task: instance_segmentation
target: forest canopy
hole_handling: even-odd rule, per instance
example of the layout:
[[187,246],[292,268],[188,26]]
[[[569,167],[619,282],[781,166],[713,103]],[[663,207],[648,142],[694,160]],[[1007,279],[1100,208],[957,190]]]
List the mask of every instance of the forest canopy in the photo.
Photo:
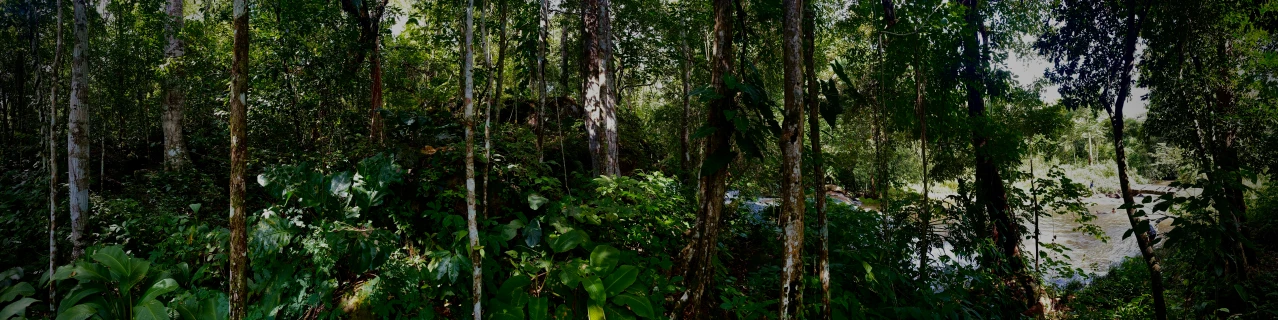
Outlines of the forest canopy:
[[0,176],[0,319],[333,319],[1278,319],[1278,189],[1271,183],[1278,166],[1278,1],[1265,0],[880,0],[421,0],[0,0]]

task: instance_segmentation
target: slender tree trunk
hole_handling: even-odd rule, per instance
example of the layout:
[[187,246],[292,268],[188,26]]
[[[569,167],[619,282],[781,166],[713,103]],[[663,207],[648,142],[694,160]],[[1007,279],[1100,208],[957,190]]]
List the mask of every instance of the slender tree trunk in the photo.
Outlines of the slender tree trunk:
[[[480,32],[483,39],[481,46],[481,51],[483,52],[485,73],[486,73],[484,91],[481,95],[484,102],[484,164],[485,168],[491,161],[491,135],[490,130],[493,99],[489,91],[492,87],[493,83],[492,71],[493,65],[491,50],[491,38],[487,27],[488,21],[491,17],[491,9],[490,2],[485,2],[483,12],[480,21]],[[488,185],[487,172],[484,172],[482,183],[480,187],[482,191],[479,200],[480,208],[482,217],[487,218],[487,209],[489,205],[489,200],[487,196]]]
[[184,42],[179,36],[184,23],[184,0],[169,0],[166,10],[170,21],[166,25],[166,29],[168,45],[165,51],[168,74],[165,80],[165,91],[162,121],[164,137],[164,166],[166,170],[174,171],[183,169],[188,161],[183,132],[184,123],[184,92],[182,87],[184,72],[180,59],[184,54]]
[[372,53],[370,57],[371,68],[370,73],[371,80],[370,95],[370,140],[379,145],[385,145],[385,135],[384,126],[380,110],[383,108],[383,93],[382,66],[380,56],[380,32],[373,29],[372,49]]
[[925,78],[922,73],[921,66],[915,65],[914,78],[916,86],[916,98],[915,105],[917,117],[920,123],[920,130],[922,173],[923,203],[920,215],[920,237],[919,248],[920,262],[919,269],[920,279],[925,281],[928,277],[932,229],[931,230],[932,213],[930,208],[929,185],[929,169],[927,153],[928,144],[927,131],[927,114],[924,95],[926,89]]
[[548,18],[549,4],[548,0],[540,0],[539,20],[539,37],[537,59],[537,73],[538,87],[537,91],[539,99],[536,122],[536,127],[537,139],[536,144],[539,161],[544,161],[544,123],[547,118],[545,115],[546,91],[545,69],[546,59],[546,50],[548,35],[549,22]]
[[613,63],[613,52],[611,20],[611,9],[610,0],[599,0],[599,45],[602,56],[601,61],[602,70],[600,83],[604,86],[601,96],[602,103],[602,123],[606,140],[604,169],[607,175],[619,175],[619,148],[618,131],[616,119],[616,112],[617,91],[614,86],[615,80],[615,67]]
[[803,4],[803,63],[807,94],[803,102],[807,103],[809,134],[813,160],[812,171],[813,176],[814,204],[820,230],[820,245],[816,272],[817,270],[821,286],[822,300],[820,319],[832,319],[832,310],[830,306],[830,287],[828,239],[828,219],[826,211],[825,176],[821,141],[820,120],[820,106],[817,98],[820,85],[817,80],[815,69],[815,15],[814,4],[809,2]]
[[[507,11],[506,0],[499,1],[500,28],[499,33],[496,87],[494,91],[494,100],[498,109],[504,108],[503,100],[504,86],[505,55],[507,40],[507,32],[506,28],[507,20]],[[483,176],[483,216],[488,218],[490,207],[489,184],[489,178],[492,166],[491,119],[491,107],[485,115],[485,160]]]
[[[1213,157],[1221,172],[1214,174],[1222,178],[1225,197],[1232,210],[1223,210],[1221,219],[1231,233],[1227,238],[1225,250],[1235,251],[1236,258],[1231,267],[1232,271],[1245,279],[1249,278],[1248,270],[1250,254],[1242,242],[1247,235],[1245,226],[1247,208],[1243,189],[1239,188],[1245,181],[1241,174],[1241,166],[1237,144],[1237,126],[1228,122],[1237,117],[1234,92],[1231,86],[1234,75],[1231,63],[1224,63],[1218,72],[1220,80],[1214,91],[1216,102],[1212,106],[1211,113],[1217,116],[1217,135]],[[1217,46],[1217,55],[1225,61],[1234,61],[1232,47],[1229,40],[1222,40]]]
[[686,31],[681,31],[680,35],[682,60],[681,61],[681,92],[683,107],[683,112],[681,120],[680,137],[680,169],[686,174],[690,172],[691,158],[689,149],[690,139],[689,131],[691,124],[691,100],[690,96],[691,78],[691,50],[687,42],[687,35]]
[[475,320],[482,320],[482,289],[483,285],[482,266],[482,258],[480,254],[478,226],[476,207],[476,196],[474,162],[474,133],[475,119],[473,99],[473,0],[467,0],[467,5],[465,10],[464,27],[462,72],[463,78],[463,95],[462,100],[465,118],[466,154],[467,219],[469,239],[469,254],[472,261],[472,286],[473,316]]
[[733,66],[733,34],[734,21],[733,0],[713,0],[714,19],[713,42],[711,62],[711,85],[719,98],[710,103],[707,118],[708,125],[716,129],[704,142],[705,158],[717,158],[725,163],[722,168],[701,168],[699,176],[699,205],[697,219],[691,231],[691,240],[683,252],[682,270],[688,290],[680,297],[671,318],[677,318],[682,315],[689,319],[698,319],[710,317],[706,292],[712,283],[715,273],[714,264],[717,248],[728,170],[736,154],[732,149],[730,138],[736,129],[726,117],[726,112],[736,109],[734,98],[735,91],[726,85],[726,78],[732,76]]
[[1129,222],[1134,230],[1138,230],[1133,234],[1137,239],[1137,243],[1144,259],[1150,271],[1152,293],[1156,320],[1167,320],[1166,308],[1160,262],[1153,250],[1152,244],[1148,232],[1138,232],[1151,227],[1144,216],[1138,216],[1133,207],[1135,204],[1130,185],[1125,153],[1123,108],[1130,92],[1131,80],[1131,70],[1134,64],[1134,54],[1146,8],[1140,8],[1140,13],[1138,18],[1136,1],[1127,1],[1129,11],[1126,19],[1127,29],[1124,40],[1123,60],[1118,91],[1112,108],[1109,109],[1116,163],[1120,185],[1120,191],[1126,210]]
[[248,301],[247,278],[247,241],[245,195],[246,188],[245,179],[248,155],[247,148],[247,92],[249,88],[248,60],[249,56],[249,15],[248,0],[233,0],[233,52],[231,73],[230,112],[229,126],[230,132],[230,216],[229,220],[231,229],[230,242],[229,303],[231,320],[245,319]]
[[[49,198],[49,271],[51,275],[56,269],[58,251],[56,237],[56,215],[57,209],[58,179],[57,175],[59,171],[57,163],[58,155],[57,149],[59,145],[56,138],[57,119],[58,89],[60,85],[59,79],[61,67],[60,63],[63,49],[62,34],[62,10],[63,6],[61,0],[57,0],[56,37],[55,52],[52,61],[49,101],[49,124],[48,138]],[[56,310],[57,293],[56,286],[50,285],[48,294],[50,310]]]
[[801,183],[801,160],[803,124],[803,84],[802,53],[801,0],[782,0],[783,17],[782,26],[783,31],[782,50],[784,65],[784,117],[780,142],[780,148],[782,155],[781,174],[781,213],[784,231],[784,250],[781,280],[780,319],[784,320],[799,316],[802,306],[802,290],[801,286],[803,270],[801,253],[803,242],[805,206],[804,194]]
[[84,221],[89,213],[88,187],[89,145],[89,132],[87,95],[88,49],[87,0],[72,0],[74,9],[74,30],[75,40],[73,51],[70,103],[68,117],[68,175],[71,230],[70,238],[73,246],[71,254],[71,261],[77,260],[83,253],[83,244],[81,240],[85,226]]
[[1006,188],[997,164],[991,155],[988,144],[989,138],[983,133],[989,119],[985,112],[984,89],[984,67],[988,58],[982,53],[984,46],[981,42],[980,37],[983,19],[980,13],[979,0],[965,0],[964,4],[968,9],[965,19],[971,33],[971,37],[964,37],[963,54],[965,63],[963,73],[967,93],[968,115],[973,124],[972,143],[975,150],[976,166],[976,186],[977,200],[989,217],[992,227],[989,233],[1001,255],[990,262],[995,264],[1008,263],[1007,267],[993,266],[997,270],[1008,270],[1006,276],[1020,291],[1019,299],[1028,306],[1037,303],[1037,294],[1034,280],[1025,273],[1025,266],[1019,246],[1021,237],[1020,227],[1011,211],[1006,192]]

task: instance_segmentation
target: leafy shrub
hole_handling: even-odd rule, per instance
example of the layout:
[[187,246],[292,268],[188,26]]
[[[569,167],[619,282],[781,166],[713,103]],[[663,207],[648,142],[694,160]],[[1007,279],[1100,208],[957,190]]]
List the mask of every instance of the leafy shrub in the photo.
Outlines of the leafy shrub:
[[76,284],[61,301],[57,309],[58,319],[86,319],[95,316],[102,319],[169,319],[170,309],[185,319],[213,320],[226,318],[226,308],[217,308],[214,299],[175,301],[166,304],[160,299],[181,288],[169,273],[159,273],[152,271],[150,262],[127,255],[119,245],[97,249],[89,255],[93,261],[82,260],[70,265],[59,267],[50,279],[58,282],[75,279]]

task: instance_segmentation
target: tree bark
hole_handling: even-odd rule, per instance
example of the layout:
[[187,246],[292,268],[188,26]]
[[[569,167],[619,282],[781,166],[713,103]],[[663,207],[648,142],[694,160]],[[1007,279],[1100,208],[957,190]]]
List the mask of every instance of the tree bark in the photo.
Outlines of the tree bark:
[[703,166],[699,175],[699,200],[698,215],[691,231],[691,241],[683,251],[682,270],[688,289],[679,299],[672,318],[677,318],[682,315],[689,319],[709,318],[706,300],[706,292],[714,278],[714,258],[717,254],[717,243],[724,200],[728,170],[735,156],[730,140],[735,128],[727,118],[725,112],[736,109],[733,90],[726,85],[726,78],[733,74],[733,39],[734,13],[732,0],[713,0],[714,18],[713,42],[711,62],[711,85],[719,98],[710,103],[707,118],[708,126],[716,129],[704,141],[705,158],[715,157],[726,162],[722,168],[708,170]]
[[801,161],[803,122],[803,84],[802,53],[801,0],[782,0],[783,17],[782,26],[783,31],[782,48],[784,67],[784,117],[780,142],[780,150],[782,154],[780,195],[781,199],[781,212],[784,234],[784,251],[781,278],[780,319],[784,320],[799,316],[802,306],[802,294],[801,283],[803,271],[801,254],[803,242],[805,206],[804,192],[802,188]]
[[1136,2],[1128,0],[1127,4],[1129,8],[1126,19],[1127,29],[1124,36],[1122,66],[1118,91],[1111,108],[1106,103],[1112,129],[1113,142],[1115,149],[1115,158],[1120,186],[1120,191],[1126,210],[1129,222],[1134,230],[1133,234],[1137,239],[1137,243],[1144,259],[1150,271],[1152,293],[1156,320],[1163,320],[1167,318],[1160,262],[1154,252],[1149,234],[1140,230],[1151,227],[1143,216],[1138,216],[1133,207],[1135,204],[1130,185],[1125,153],[1123,108],[1129,94],[1132,80],[1131,71],[1134,64],[1134,54],[1146,8],[1141,8],[1138,18]]
[[926,86],[923,74],[916,62],[914,73],[914,78],[916,86],[916,99],[915,103],[916,115],[920,123],[920,130],[922,173],[923,203],[920,215],[920,237],[919,248],[920,262],[919,269],[920,279],[926,280],[928,276],[929,256],[931,245],[930,240],[932,232],[931,227],[931,221],[930,198],[927,150],[928,146],[927,129],[927,115],[924,96]]
[[474,161],[474,133],[475,119],[473,99],[473,0],[467,0],[467,5],[465,10],[464,27],[462,72],[463,78],[463,95],[462,100],[465,119],[466,155],[467,220],[469,244],[469,255],[472,262],[472,286],[473,316],[475,320],[482,320],[482,290],[483,286],[482,265],[482,257],[479,250],[479,238],[476,205],[476,195]]
[[[690,172],[691,158],[689,149],[690,139],[689,131],[691,125],[691,99],[689,94],[691,85],[691,50],[687,42],[687,35],[686,31],[681,31],[680,36],[681,52],[682,56],[680,68],[682,104],[683,104],[680,133],[680,169],[686,174]],[[687,177],[692,175],[684,175]],[[690,180],[682,180],[686,182]]]
[[[59,79],[61,67],[60,63],[63,49],[62,34],[62,10],[63,6],[61,0],[57,0],[56,37],[55,52],[52,61],[49,101],[49,129],[47,138],[49,147],[48,161],[49,175],[49,271],[51,275],[56,271],[58,251],[56,237],[57,218],[56,213],[57,209],[58,180],[57,175],[59,171],[57,163],[58,155],[57,149],[58,145],[56,137],[57,119],[58,89],[60,85]],[[56,310],[57,293],[56,286],[51,285],[48,292],[49,298],[50,310]]]
[[248,62],[249,56],[249,23],[248,0],[234,0],[233,19],[233,52],[231,73],[230,110],[229,126],[230,132],[230,216],[229,220],[231,229],[230,242],[229,303],[231,320],[245,319],[248,301],[247,278],[247,241],[245,197],[246,186],[245,179],[247,160],[247,92],[249,88]]
[[[503,101],[504,85],[505,56],[507,40],[507,32],[506,28],[507,18],[507,9],[506,0],[500,0],[499,5],[501,27],[499,32],[496,86],[494,93],[495,104],[499,109],[504,107]],[[490,209],[489,184],[489,178],[492,166],[491,121],[491,107],[485,115],[485,160],[483,176],[483,216],[487,217]]]
[[545,115],[546,91],[545,66],[546,58],[546,48],[548,36],[549,21],[548,20],[549,4],[547,0],[540,0],[539,13],[539,17],[538,21],[539,25],[538,35],[539,37],[537,59],[537,78],[538,86],[537,91],[539,99],[536,122],[536,129],[537,139],[536,144],[539,161],[544,161],[544,131],[545,127],[544,123],[547,118]]
[[803,60],[805,80],[807,93],[805,101],[809,113],[808,118],[809,133],[813,163],[812,167],[814,198],[815,209],[820,229],[819,250],[817,269],[821,287],[822,299],[820,319],[832,319],[832,312],[830,304],[830,287],[828,239],[828,219],[826,211],[825,177],[824,173],[820,126],[820,106],[817,98],[820,86],[817,80],[815,69],[815,12],[813,3],[804,3],[803,8],[802,26],[803,40]]
[[988,262],[994,264],[1008,263],[1008,268],[993,266],[996,270],[1008,270],[1006,276],[1020,291],[1019,299],[1028,306],[1037,303],[1037,293],[1034,280],[1025,273],[1026,269],[1019,246],[1021,237],[1020,226],[1017,222],[1009,206],[1005,184],[999,171],[998,164],[994,162],[985,131],[989,120],[985,113],[984,90],[984,70],[988,57],[982,52],[986,50],[980,39],[983,19],[980,13],[980,0],[965,0],[964,4],[967,8],[965,19],[971,33],[970,37],[964,37],[963,53],[964,67],[963,75],[967,92],[968,118],[973,122],[972,143],[975,150],[976,191],[978,202],[989,219],[992,228],[988,232],[1000,254]]
[[87,0],[73,0],[74,14],[74,30],[75,40],[73,51],[70,101],[68,117],[68,175],[71,230],[70,238],[73,246],[71,254],[71,261],[77,260],[83,253],[82,235],[85,227],[84,223],[89,211],[88,187],[89,143],[89,134],[87,93],[88,50]]
[[183,169],[189,161],[184,142],[184,102],[185,98],[182,86],[184,74],[184,70],[179,60],[184,54],[184,42],[179,36],[184,24],[184,0],[169,0],[166,9],[169,20],[166,27],[168,45],[165,51],[168,74],[165,80],[165,93],[163,104],[162,126],[164,135],[164,166],[166,170],[175,171]]
[[585,123],[589,140],[589,146],[594,159],[594,167],[600,175],[619,175],[617,163],[615,139],[616,134],[615,111],[608,84],[608,62],[610,51],[607,31],[608,19],[608,0],[586,0],[583,4],[583,22],[585,26],[584,38],[586,50],[586,86],[584,106],[586,113]]

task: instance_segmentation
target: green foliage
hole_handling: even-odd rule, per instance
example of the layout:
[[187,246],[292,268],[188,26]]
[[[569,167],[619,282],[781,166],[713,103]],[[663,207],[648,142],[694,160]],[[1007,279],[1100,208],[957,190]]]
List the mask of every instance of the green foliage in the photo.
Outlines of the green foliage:
[[[85,319],[92,317],[107,319],[169,319],[169,310],[173,309],[185,319],[197,319],[206,320],[227,318],[224,308],[219,312],[206,308],[199,313],[189,312],[191,303],[210,305],[215,302],[212,298],[197,302],[164,299],[181,287],[170,273],[151,271],[151,262],[129,256],[119,245],[98,249],[90,254],[92,261],[85,260],[77,261],[72,265],[62,266],[49,278],[53,281],[61,282],[73,279],[77,282],[60,302],[57,311],[57,319]],[[161,299],[169,302],[167,306]]]
[[3,307],[0,310],[0,320],[21,319],[26,319],[26,312],[28,307],[34,303],[41,301],[31,297],[35,295],[35,288],[26,282],[20,282],[14,283],[14,279],[20,278],[21,273],[21,269],[15,268],[0,272],[0,303]]

